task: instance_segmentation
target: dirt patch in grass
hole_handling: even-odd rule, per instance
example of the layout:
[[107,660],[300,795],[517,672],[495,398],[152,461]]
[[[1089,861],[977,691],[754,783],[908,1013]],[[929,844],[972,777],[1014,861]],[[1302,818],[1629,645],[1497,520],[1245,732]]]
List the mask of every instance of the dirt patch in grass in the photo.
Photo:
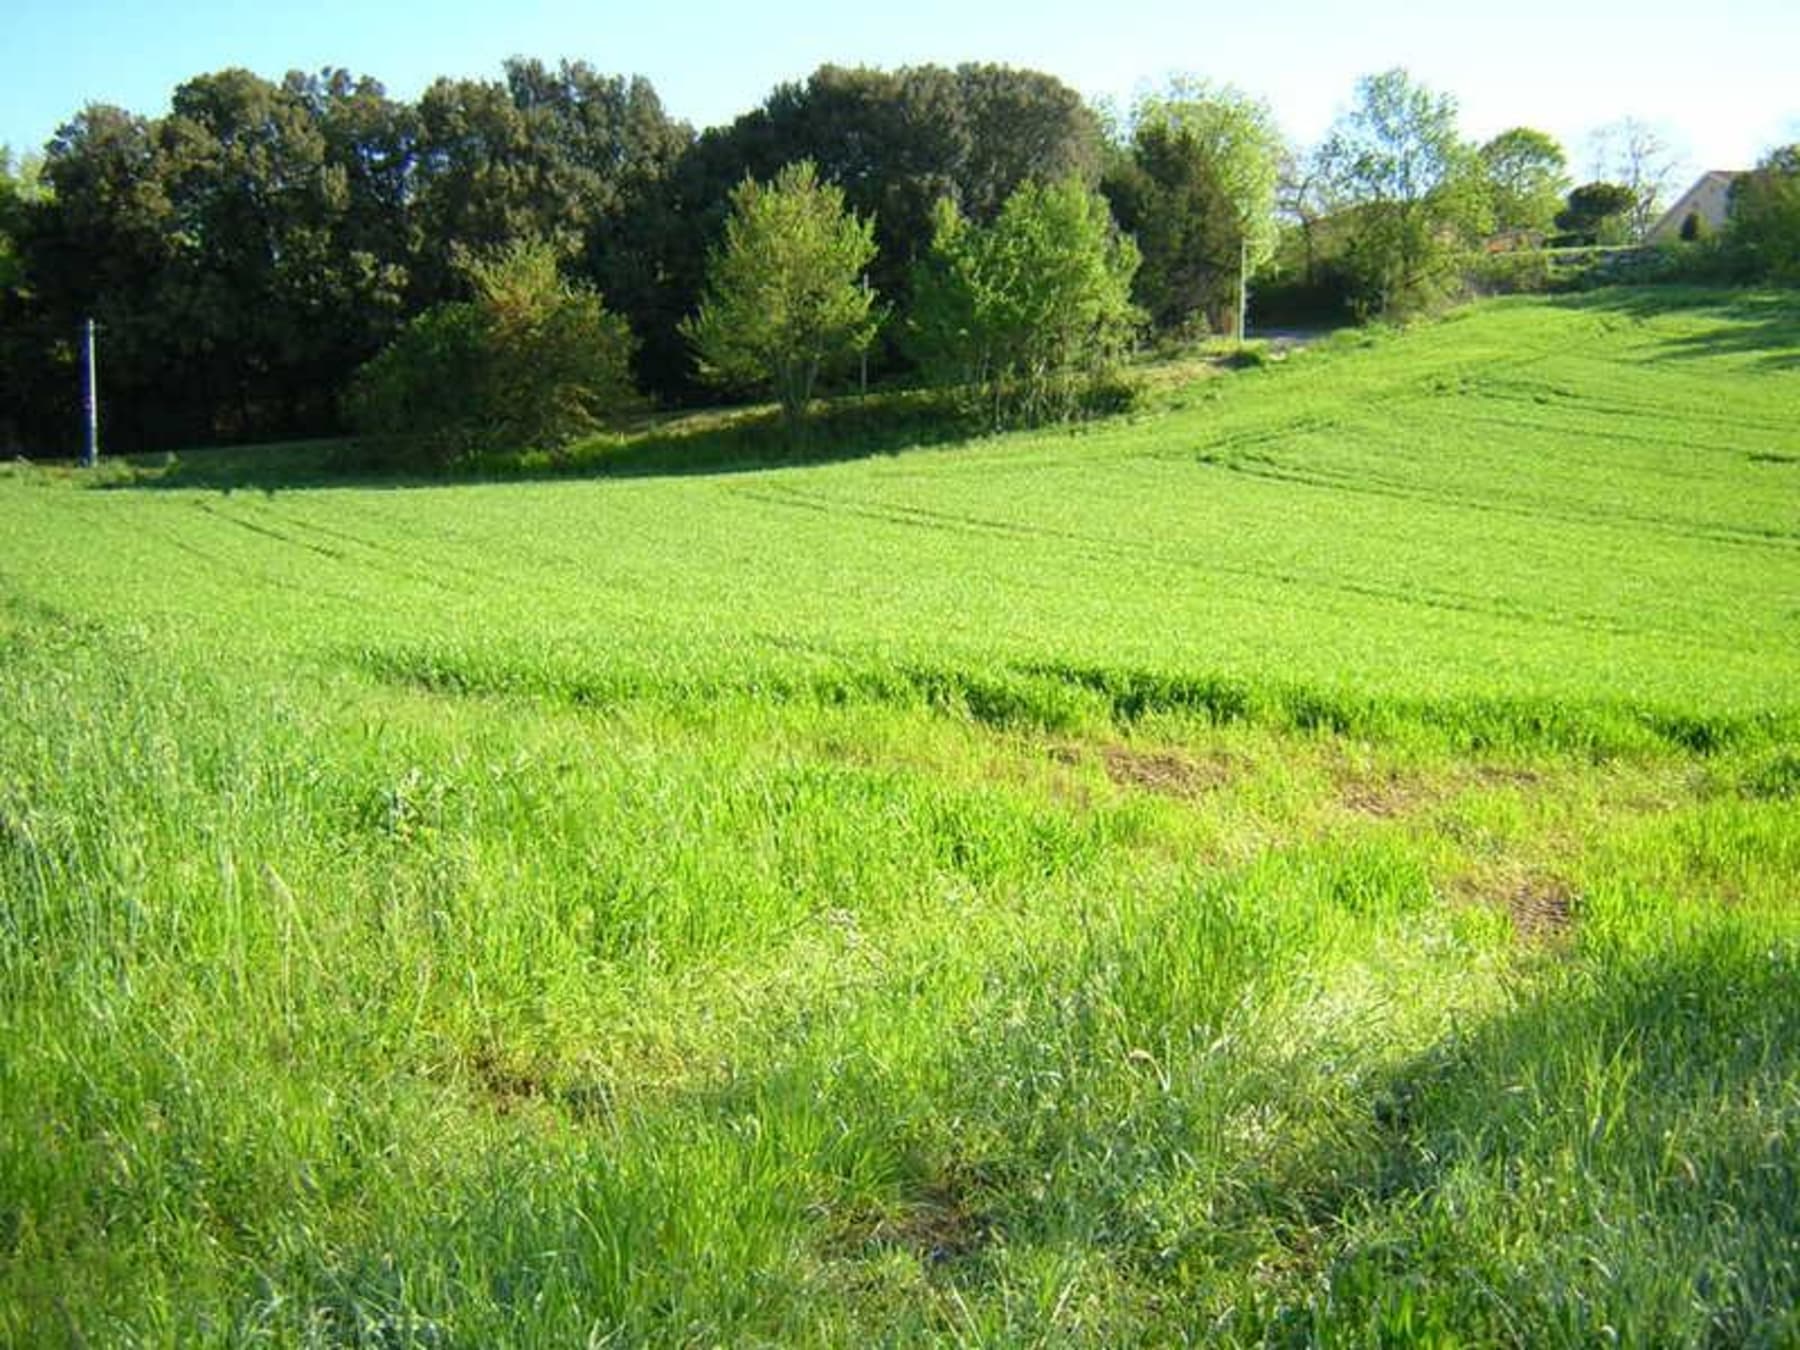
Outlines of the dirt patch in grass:
[[1394,819],[1412,814],[1430,803],[1433,796],[1424,785],[1391,771],[1379,776],[1346,778],[1340,781],[1338,793],[1340,805],[1353,813],[1379,819]]
[[1543,775],[1531,769],[1493,765],[1481,765],[1474,770],[1473,780],[1480,787],[1511,787],[1523,789],[1535,787],[1543,782]]
[[877,1246],[904,1249],[925,1264],[949,1263],[971,1255],[992,1240],[995,1230],[993,1219],[976,1204],[972,1187],[966,1179],[951,1177],[932,1179],[904,1204],[872,1213],[859,1213],[847,1224],[840,1242],[848,1250]]
[[914,1205],[881,1221],[873,1235],[877,1240],[904,1247],[929,1262],[947,1262],[969,1255],[988,1241],[992,1230],[991,1220],[983,1213],[970,1207],[953,1188],[941,1187],[929,1192]]
[[1142,750],[1118,744],[1110,744],[1100,748],[1100,759],[1108,778],[1116,785],[1175,798],[1191,799],[1226,786],[1234,776],[1235,766],[1224,758],[1197,760],[1174,752]]
[[607,1090],[599,1084],[566,1084],[553,1082],[546,1076],[510,1063],[492,1047],[483,1046],[475,1051],[468,1060],[471,1079],[478,1095],[497,1115],[509,1115],[539,1104],[558,1107],[575,1119],[584,1120],[604,1114],[610,1105]]
[[1553,941],[1566,936],[1574,925],[1575,894],[1563,883],[1554,879],[1536,878],[1519,881],[1505,897],[1509,913],[1520,939],[1533,942]]
[[1499,877],[1466,877],[1456,882],[1455,891],[1467,902],[1498,907],[1507,912],[1519,941],[1531,944],[1554,943],[1569,936],[1577,920],[1578,895],[1573,888],[1559,879],[1541,874],[1522,875],[1510,873]]

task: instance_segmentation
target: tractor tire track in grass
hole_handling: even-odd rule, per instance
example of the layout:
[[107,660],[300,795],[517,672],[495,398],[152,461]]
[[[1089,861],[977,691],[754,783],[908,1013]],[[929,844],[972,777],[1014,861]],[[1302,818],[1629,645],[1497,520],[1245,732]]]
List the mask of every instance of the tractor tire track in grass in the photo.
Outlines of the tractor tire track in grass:
[[[1198,557],[1153,544],[1092,535],[1046,525],[941,511],[920,506],[848,500],[786,484],[779,488],[737,488],[737,494],[781,506],[896,525],[986,535],[1024,543],[1048,541],[1075,546],[1057,550],[1063,560],[1074,557],[1100,563],[1150,564],[1212,579],[1227,577],[1281,587],[1283,605],[1306,604],[1293,596],[1292,591],[1374,600],[1403,607],[1497,617],[1525,624],[1543,624],[1627,637],[1657,636],[1702,646],[1690,630],[1623,622],[1607,613],[1530,606],[1476,593],[1423,585],[1387,586],[1338,579],[1327,573],[1233,563],[1214,557]],[[1477,510],[1485,507],[1407,492],[1388,492],[1327,479],[1241,468],[1234,464],[1229,467],[1250,477],[1332,491],[1354,491]],[[1542,512],[1496,507],[1499,512],[1541,520]],[[1588,518],[1570,516],[1570,523],[1593,524]],[[1248,599],[1267,593],[1260,589],[1244,593]]]
[[1341,492],[1429,503],[1461,510],[1504,515],[1536,521],[1554,521],[1586,528],[1631,533],[1646,527],[1671,536],[1711,543],[1790,550],[1800,549],[1800,531],[1718,526],[1697,527],[1678,518],[1638,513],[1623,509],[1591,513],[1562,510],[1546,504],[1518,505],[1494,499],[1468,496],[1448,490],[1418,488],[1398,480],[1383,480],[1363,472],[1337,472],[1324,468],[1301,468],[1253,458],[1217,458],[1209,451],[1201,451],[1199,463],[1240,475],[1335,493]]

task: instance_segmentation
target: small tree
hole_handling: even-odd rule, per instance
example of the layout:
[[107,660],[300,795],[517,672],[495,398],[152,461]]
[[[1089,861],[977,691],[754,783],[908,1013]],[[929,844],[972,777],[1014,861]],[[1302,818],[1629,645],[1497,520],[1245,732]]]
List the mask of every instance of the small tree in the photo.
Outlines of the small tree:
[[970,385],[991,396],[997,421],[1012,415],[1031,421],[1072,412],[1078,399],[1113,369],[1142,317],[1130,301],[1131,284],[1140,259],[1135,244],[1116,230],[1104,199],[1071,177],[1055,184],[1027,184],[1014,192],[991,227],[972,224],[947,199],[938,204],[932,250],[916,269],[908,344],[928,375],[940,382]]
[[555,250],[543,243],[519,242],[489,256],[463,259],[462,267],[475,295],[471,301],[440,304],[413,320],[390,346],[358,372],[348,398],[350,417],[359,430],[412,445],[431,461],[446,463],[479,449],[555,449],[596,428],[602,416],[634,398],[629,372],[633,343],[624,320],[606,311],[597,293],[562,279]]
[[734,191],[723,245],[710,256],[707,287],[698,312],[680,326],[697,353],[703,378],[720,385],[772,388],[790,425],[800,419],[820,377],[865,351],[881,325],[873,294],[862,279],[876,252],[873,222],[845,212],[842,190],[820,181],[810,160],[784,167],[770,186],[748,178]]
[[1531,128],[1519,127],[1505,131],[1482,146],[1479,155],[1489,186],[1496,230],[1546,230],[1563,205],[1563,194],[1568,188],[1565,151],[1552,136]]
[[1592,182],[1576,188],[1568,194],[1565,207],[1555,218],[1556,227],[1580,243],[1616,244],[1624,242],[1629,232],[1628,218],[1636,200],[1635,192],[1627,185],[1605,182]]
[[1458,279],[1458,267],[1467,249],[1491,222],[1489,195],[1478,157],[1457,133],[1455,101],[1416,84],[1404,70],[1394,69],[1359,81],[1357,105],[1338,120],[1319,153],[1321,170],[1331,190],[1346,237],[1340,262],[1351,280],[1355,306],[1364,313],[1386,314],[1427,304]]

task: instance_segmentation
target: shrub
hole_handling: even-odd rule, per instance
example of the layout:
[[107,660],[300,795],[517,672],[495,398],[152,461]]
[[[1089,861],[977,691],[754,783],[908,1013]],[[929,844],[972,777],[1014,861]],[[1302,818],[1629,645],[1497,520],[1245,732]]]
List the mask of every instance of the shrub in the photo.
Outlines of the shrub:
[[1552,289],[1553,276],[1550,258],[1542,249],[1475,255],[1468,269],[1467,282],[1471,290],[1481,295],[1538,294]]
[[633,341],[623,320],[607,311],[595,291],[562,279],[554,252],[545,244],[517,243],[499,253],[463,264],[475,295],[471,301],[441,304],[414,319],[391,345],[356,374],[346,403],[351,425],[373,439],[372,457],[391,462],[445,466],[481,450],[555,450],[596,429],[604,415],[634,400],[629,372]]
[[1742,274],[1753,279],[1800,284],[1800,143],[1770,152],[1753,172],[1740,176],[1732,187],[1726,242]]

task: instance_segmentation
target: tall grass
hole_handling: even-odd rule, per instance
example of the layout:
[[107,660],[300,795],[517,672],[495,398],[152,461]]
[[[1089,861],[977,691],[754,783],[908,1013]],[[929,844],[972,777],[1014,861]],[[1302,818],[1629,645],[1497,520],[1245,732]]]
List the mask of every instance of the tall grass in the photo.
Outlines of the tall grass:
[[[765,474],[542,484],[86,492],[30,473],[0,487],[0,1343],[161,1345],[978,1344],[1789,1344],[1799,1334],[1800,1044],[1792,652],[1777,639],[1795,576],[1773,465],[1726,453],[1682,366],[1740,392],[1757,454],[1787,454],[1772,411],[1793,375],[1738,336],[1769,316],[1730,298],[1668,316],[1508,302],[1446,325],[1231,377],[1218,401],[1107,430]],[[1585,340],[1530,379],[1571,388],[1499,433],[1491,349]],[[1448,380],[1418,404],[1450,466],[1359,412],[1373,385]],[[1608,515],[1580,449],[1585,427],[1610,428],[1622,510]],[[1515,516],[1546,542],[1536,562],[1507,543]],[[1616,545],[1641,557],[1640,585],[1607,573]],[[1252,472],[1194,458],[1241,452],[1259,427]],[[1701,564],[1689,595],[1653,583]],[[1342,434],[1307,439],[1328,406]],[[1464,552],[1466,576],[1424,585]]]

